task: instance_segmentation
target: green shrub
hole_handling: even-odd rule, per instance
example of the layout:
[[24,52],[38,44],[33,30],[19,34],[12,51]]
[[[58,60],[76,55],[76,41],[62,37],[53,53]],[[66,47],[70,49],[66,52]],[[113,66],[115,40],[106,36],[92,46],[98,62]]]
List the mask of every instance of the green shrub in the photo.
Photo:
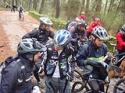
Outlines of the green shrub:
[[[58,18],[58,19],[51,17],[50,18],[52,21],[54,25],[54,28],[59,29],[65,28],[66,22],[67,21],[62,20]],[[39,13],[34,11],[30,11],[29,13],[30,15],[38,20],[39,20],[39,18],[43,16],[47,16],[48,15],[39,14]]]

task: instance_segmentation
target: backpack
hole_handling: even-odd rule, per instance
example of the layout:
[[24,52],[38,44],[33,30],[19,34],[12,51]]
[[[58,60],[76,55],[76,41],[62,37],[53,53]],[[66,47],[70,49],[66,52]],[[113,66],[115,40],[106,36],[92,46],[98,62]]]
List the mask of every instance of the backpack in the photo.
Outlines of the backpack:
[[1,82],[2,74],[3,70],[5,70],[9,64],[17,60],[19,58],[17,57],[13,57],[11,56],[7,58],[6,57],[5,61],[0,63],[0,84]]

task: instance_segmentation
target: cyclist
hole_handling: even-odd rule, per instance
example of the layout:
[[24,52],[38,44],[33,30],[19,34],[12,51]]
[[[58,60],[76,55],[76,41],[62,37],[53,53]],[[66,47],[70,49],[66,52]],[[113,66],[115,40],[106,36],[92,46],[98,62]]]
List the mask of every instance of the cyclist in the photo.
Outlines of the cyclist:
[[21,5],[18,10],[19,14],[19,19],[22,19],[23,21],[24,17],[23,11],[24,13],[24,9]]
[[83,43],[87,41],[86,30],[87,23],[86,25],[85,21],[82,20],[77,17],[76,18],[75,20],[70,22],[67,26],[67,30],[71,32],[73,40],[72,38],[72,42],[73,44],[77,49],[79,45],[78,42]]
[[[51,20],[47,17],[40,17],[40,23],[39,28],[36,28],[32,31],[23,36],[23,38],[35,38],[42,44],[46,45],[46,44],[49,39],[49,38],[53,38],[54,36],[54,32],[50,30],[52,30],[52,26],[53,24]],[[40,83],[39,73],[38,72],[41,66],[41,62],[38,62],[35,66],[34,73],[35,77],[37,80],[37,81],[40,86],[41,88],[42,86],[42,82]]]
[[[89,59],[94,58],[98,58],[98,59],[102,57],[106,56],[106,55],[108,51],[107,46],[102,42],[108,39],[108,35],[107,32],[103,27],[99,26],[97,27],[95,27],[92,32],[92,40],[91,40],[86,44],[85,44],[82,46],[80,48],[76,57],[78,66],[81,67],[85,66],[85,65],[88,61]],[[97,69],[93,69],[95,70],[93,71],[97,73],[93,73],[93,78],[98,79],[105,80],[107,76],[107,72],[106,74],[105,71],[98,72],[100,71],[98,67]],[[104,89],[103,84],[100,85],[101,89],[99,90],[104,91]]]
[[49,39],[50,38],[48,37],[53,38],[54,34],[51,30],[52,30],[52,26],[53,24],[51,20],[47,17],[40,17],[40,23],[39,28],[36,28],[30,32],[23,36],[23,38],[36,38],[40,43],[45,45],[46,43]]
[[14,13],[16,11],[17,7],[16,5],[12,5],[11,12],[13,11]]
[[73,49],[70,43],[71,37],[71,35],[69,31],[62,29],[58,31],[55,34],[54,38],[54,42],[49,45],[48,44],[47,51],[47,58],[45,64],[44,62],[44,67],[46,78],[45,82],[46,86],[46,93],[71,93],[70,85],[69,81],[70,79],[71,67],[68,61],[68,59],[72,54],[73,56]]
[[85,11],[81,11],[79,18],[80,18],[80,19],[85,21],[87,18],[85,14]]
[[43,51],[42,45],[35,39],[23,39],[18,45],[17,49],[18,55],[17,54],[18,58],[18,59],[11,63],[4,69],[3,69],[2,73],[2,77],[0,87],[0,93],[32,93],[32,91],[33,85],[31,81],[32,77],[33,67],[35,63],[39,61],[41,57],[41,53],[39,53]]
[[[119,30],[119,31],[116,35],[117,46],[116,47],[119,54],[121,54],[125,52],[125,23]],[[121,55],[117,58],[120,59],[124,56],[122,55],[125,55],[125,54]],[[119,65],[120,65],[120,64],[119,63]]]
[[93,20],[94,21],[91,21],[89,25],[87,27],[87,37],[89,38],[93,30],[96,26],[102,26],[101,21],[99,17],[95,17],[94,15]]

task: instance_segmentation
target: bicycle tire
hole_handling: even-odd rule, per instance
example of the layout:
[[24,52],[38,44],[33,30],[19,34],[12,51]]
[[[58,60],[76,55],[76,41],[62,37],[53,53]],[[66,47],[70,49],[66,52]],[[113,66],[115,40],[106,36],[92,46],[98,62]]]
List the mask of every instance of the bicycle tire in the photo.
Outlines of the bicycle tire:
[[[113,93],[125,93],[125,91],[124,86],[125,88],[125,78],[123,78],[119,80],[115,85],[113,91]],[[123,82],[124,87],[122,88],[121,89],[120,84],[122,84]],[[118,92],[120,91],[124,91],[124,92]]]
[[[72,87],[71,92],[72,93],[76,93],[82,91],[84,87],[83,83],[78,81],[79,82],[75,82]],[[79,83],[81,86],[80,88],[76,89],[75,90],[76,85],[77,87]]]
[[[78,70],[74,70],[74,77],[73,77],[75,81],[75,78],[78,78],[79,81],[85,81],[83,80],[83,76]],[[77,73],[77,74],[76,75],[76,73]]]
[[[85,89],[85,93],[87,93],[87,92],[89,89],[87,85],[87,79],[86,81],[84,75],[81,75],[83,74],[79,72],[81,71],[75,70],[74,69],[74,73],[77,73],[76,75],[74,74],[74,78],[80,77],[78,79],[78,81],[74,81],[74,84],[72,86],[72,90],[71,88],[72,93],[77,93],[83,91],[83,89]],[[82,86],[80,87],[76,89],[75,89],[78,85]],[[76,76],[77,75],[79,76]]]

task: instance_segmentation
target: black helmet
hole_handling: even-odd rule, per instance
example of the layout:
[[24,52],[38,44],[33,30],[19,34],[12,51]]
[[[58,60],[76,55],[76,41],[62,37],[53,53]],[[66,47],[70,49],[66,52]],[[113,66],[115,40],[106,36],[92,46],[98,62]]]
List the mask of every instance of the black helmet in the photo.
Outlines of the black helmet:
[[77,29],[80,30],[82,28],[84,28],[86,31],[87,24],[84,20],[80,20],[82,21],[79,21],[77,25]]
[[36,54],[34,53],[45,51],[45,46],[44,46],[37,41],[37,40],[33,38],[34,39],[28,38],[26,39],[22,39],[22,40],[18,45],[17,51],[19,54],[23,54],[27,53]]

